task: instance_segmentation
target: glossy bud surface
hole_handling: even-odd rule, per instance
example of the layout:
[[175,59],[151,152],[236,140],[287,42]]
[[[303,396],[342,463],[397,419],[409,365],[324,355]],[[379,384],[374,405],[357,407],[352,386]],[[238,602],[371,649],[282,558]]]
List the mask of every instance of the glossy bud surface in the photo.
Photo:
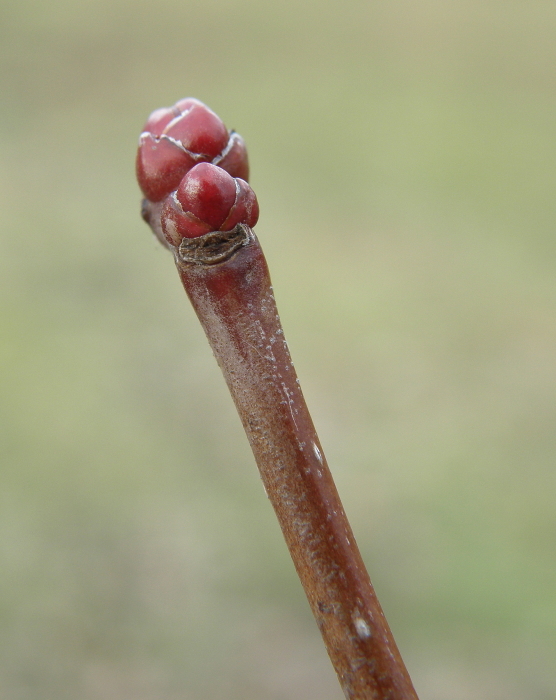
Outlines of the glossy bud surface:
[[259,209],[255,194],[247,182],[239,178],[234,178],[220,167],[207,163],[201,163],[192,168],[182,179],[175,193],[168,197],[163,204],[161,215],[162,230],[169,243],[174,246],[178,246],[184,237],[193,238],[215,231],[229,231],[241,222],[253,228],[258,219]]
[[229,173],[233,177],[240,177],[247,181],[249,174],[248,160],[244,142],[238,134],[228,131],[220,118],[200,101],[192,98],[187,98],[177,102],[174,107],[157,109],[150,115],[141,134],[136,162],[136,167],[138,182],[146,198],[153,202],[158,202],[175,190],[186,173],[199,163],[213,163]]

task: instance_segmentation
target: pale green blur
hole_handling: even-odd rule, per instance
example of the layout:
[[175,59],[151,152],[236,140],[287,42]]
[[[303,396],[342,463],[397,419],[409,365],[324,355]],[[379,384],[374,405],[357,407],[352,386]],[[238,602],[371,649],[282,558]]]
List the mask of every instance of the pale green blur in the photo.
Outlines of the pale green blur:
[[271,268],[282,319],[304,391],[369,570],[422,700],[552,700],[556,695],[556,256],[554,236],[556,216],[556,3],[535,1],[271,1],[3,0],[0,10],[0,284],[2,403],[0,409],[0,700],[339,700],[341,694],[279,532],[222,378],[175,273],[171,256],[158,245],[140,218],[133,160],[139,131],[150,111],[187,95],[201,98],[246,138],[262,214],[257,229]]

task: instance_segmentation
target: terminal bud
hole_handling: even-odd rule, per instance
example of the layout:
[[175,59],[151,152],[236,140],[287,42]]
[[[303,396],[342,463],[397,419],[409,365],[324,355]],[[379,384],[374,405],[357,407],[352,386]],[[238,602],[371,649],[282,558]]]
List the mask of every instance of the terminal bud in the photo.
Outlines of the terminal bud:
[[177,102],[173,107],[157,109],[151,114],[144,127],[140,139],[136,162],[138,182],[146,198],[153,202],[158,202],[175,190],[186,173],[199,163],[213,163],[229,173],[233,177],[240,177],[247,181],[249,173],[247,154],[244,142],[238,134],[228,131],[220,118],[202,102],[193,98],[187,98]]

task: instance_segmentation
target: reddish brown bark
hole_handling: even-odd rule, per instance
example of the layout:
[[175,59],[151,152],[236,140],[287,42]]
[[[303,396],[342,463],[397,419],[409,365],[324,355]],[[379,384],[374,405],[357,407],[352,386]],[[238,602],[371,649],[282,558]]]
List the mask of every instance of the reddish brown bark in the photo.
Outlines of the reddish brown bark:
[[329,470],[295,373],[277,311],[267,265],[261,248],[251,229],[240,224],[231,235],[213,234],[184,242],[175,252],[176,262],[183,285],[195,309],[226,380],[252,448],[268,496],[275,510],[294,563],[346,697],[350,700],[418,700],[370,581]]

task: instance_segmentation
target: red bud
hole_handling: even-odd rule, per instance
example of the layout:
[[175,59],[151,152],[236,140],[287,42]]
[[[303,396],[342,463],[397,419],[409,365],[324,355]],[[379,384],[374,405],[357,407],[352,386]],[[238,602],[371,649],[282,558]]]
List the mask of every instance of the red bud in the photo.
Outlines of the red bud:
[[207,163],[201,163],[192,168],[182,179],[176,192],[165,200],[161,214],[162,229],[166,238],[171,245],[178,246],[184,237],[193,238],[212,231],[229,231],[241,222],[251,227],[255,225],[258,219],[259,210],[255,194],[249,185],[242,179],[233,177],[217,166]]
[[151,201],[160,201],[177,187],[183,176],[197,164],[205,162],[215,163],[234,177],[241,177],[246,180],[249,174],[247,156],[244,142],[235,132],[229,133],[220,118],[201,102],[193,98],[179,100],[174,107],[155,110],[146,122],[140,141],[137,157],[137,175],[139,184],[145,195]]

